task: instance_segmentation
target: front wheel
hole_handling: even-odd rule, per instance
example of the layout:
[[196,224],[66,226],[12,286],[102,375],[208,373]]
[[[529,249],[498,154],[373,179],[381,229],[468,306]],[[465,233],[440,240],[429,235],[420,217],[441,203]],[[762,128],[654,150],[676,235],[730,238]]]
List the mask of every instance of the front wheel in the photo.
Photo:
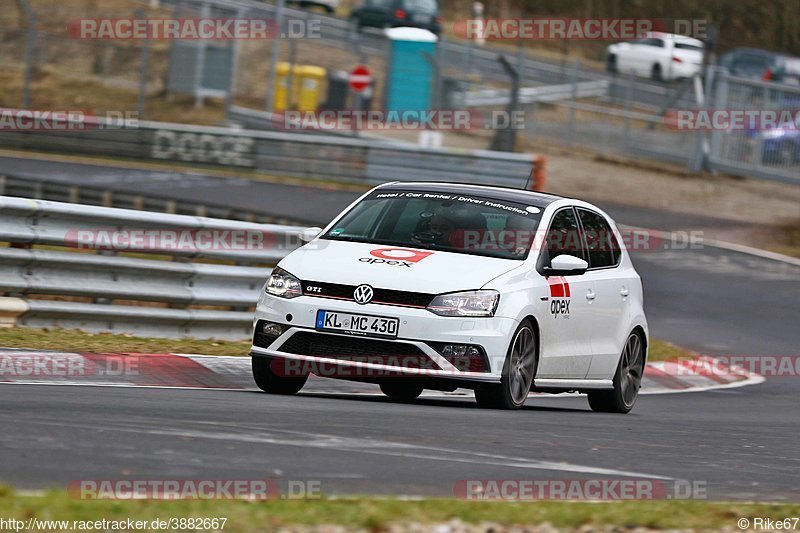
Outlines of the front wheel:
[[524,320],[515,333],[506,358],[502,372],[501,383],[475,388],[476,401],[480,407],[498,409],[520,409],[525,402],[532,384],[535,372],[537,356],[537,344],[534,330],[529,321]]
[[616,371],[613,382],[614,390],[607,390],[588,392],[588,399],[591,410],[598,412],[617,413],[624,414],[630,412],[636,401],[641,385],[645,363],[644,345],[641,334],[633,331],[627,340]]
[[423,392],[423,386],[405,379],[404,383],[402,379],[398,381],[394,381],[384,382],[380,384],[380,389],[386,396],[395,401],[402,402],[409,402],[417,398]]
[[607,72],[614,74],[618,73],[616,54],[608,54],[606,61],[606,68]]
[[308,378],[308,374],[297,376],[281,376],[275,372],[273,365],[278,360],[268,357],[252,356],[252,371],[255,383],[259,388],[265,392],[275,394],[290,395],[295,394],[300,391],[305,384]]

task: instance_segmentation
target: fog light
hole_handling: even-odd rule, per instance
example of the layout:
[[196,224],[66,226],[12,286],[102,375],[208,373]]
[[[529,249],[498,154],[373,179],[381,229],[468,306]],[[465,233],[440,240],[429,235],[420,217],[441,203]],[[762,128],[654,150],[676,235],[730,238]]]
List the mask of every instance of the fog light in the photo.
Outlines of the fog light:
[[467,356],[471,357],[480,356],[481,354],[480,350],[474,346],[470,345],[457,345],[447,344],[442,347],[441,355],[448,356],[454,356],[456,357]]
[[480,345],[459,344],[431,343],[432,347],[438,352],[451,364],[457,369],[461,371],[480,372],[489,372],[489,366],[483,349]]
[[289,327],[282,324],[270,322],[263,322],[261,328],[261,332],[265,335],[272,337],[278,337],[284,333]]

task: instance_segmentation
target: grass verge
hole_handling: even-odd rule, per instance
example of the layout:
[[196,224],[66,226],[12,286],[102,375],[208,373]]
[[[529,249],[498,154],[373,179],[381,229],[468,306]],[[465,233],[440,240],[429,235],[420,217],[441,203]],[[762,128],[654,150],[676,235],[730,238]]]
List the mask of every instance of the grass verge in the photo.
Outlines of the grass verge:
[[385,530],[395,524],[434,524],[457,520],[470,524],[490,524],[504,526],[549,524],[562,528],[579,528],[609,526],[620,528],[641,527],[663,529],[737,529],[737,519],[744,518],[766,517],[775,518],[800,515],[800,504],[771,504],[721,503],[697,501],[632,501],[599,503],[542,501],[538,502],[484,502],[439,498],[411,501],[366,498],[303,500],[278,500],[255,502],[229,500],[201,501],[91,501],[74,499],[61,490],[52,490],[41,496],[17,495],[10,488],[0,489],[0,516],[22,520],[32,517],[47,520],[143,520],[191,517],[227,518],[224,532],[273,531],[283,526],[301,525],[329,525],[374,531]]
[[170,339],[139,337],[129,334],[91,333],[80,330],[60,329],[42,329],[14,327],[0,329],[0,346],[8,348],[21,348],[45,350],[57,350],[70,352],[119,353],[187,353],[228,356],[244,356],[249,354],[250,341],[203,340],[199,339]]
[[[189,339],[170,339],[139,337],[128,334],[91,333],[80,330],[58,329],[14,328],[0,328],[0,347],[78,352],[113,353],[190,353],[208,355],[233,356],[244,356],[249,354],[250,344],[248,340],[236,341]],[[650,361],[657,361],[686,356],[690,353],[675,345],[655,339],[651,339],[650,354]]]

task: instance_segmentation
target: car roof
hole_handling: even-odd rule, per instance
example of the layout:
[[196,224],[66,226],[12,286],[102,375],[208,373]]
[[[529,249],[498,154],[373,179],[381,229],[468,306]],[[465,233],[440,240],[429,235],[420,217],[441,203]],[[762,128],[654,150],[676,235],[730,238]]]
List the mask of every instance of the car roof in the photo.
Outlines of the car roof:
[[508,187],[445,182],[393,182],[379,186],[379,190],[420,190],[428,192],[446,193],[468,195],[474,195],[497,200],[528,204],[540,208],[544,208],[556,201],[566,199],[561,196]]
[[664,32],[654,31],[644,33],[644,38],[657,38],[677,41],[694,44],[698,46],[703,47],[704,44],[702,40],[688,36],[680,34],[666,33]]

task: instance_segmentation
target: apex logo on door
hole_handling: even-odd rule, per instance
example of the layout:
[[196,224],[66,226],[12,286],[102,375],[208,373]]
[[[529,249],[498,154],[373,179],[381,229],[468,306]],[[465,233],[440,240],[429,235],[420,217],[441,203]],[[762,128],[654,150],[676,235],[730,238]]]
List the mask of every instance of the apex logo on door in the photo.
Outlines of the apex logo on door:
[[359,259],[360,262],[372,264],[383,264],[391,266],[411,267],[425,258],[433,254],[433,252],[425,252],[401,248],[382,248],[369,251],[372,257],[364,257]]
[[564,276],[555,276],[553,277],[548,277],[547,280],[549,287],[551,300],[550,305],[550,311],[554,318],[562,317],[569,318],[569,309],[571,301],[571,293],[569,283]]

